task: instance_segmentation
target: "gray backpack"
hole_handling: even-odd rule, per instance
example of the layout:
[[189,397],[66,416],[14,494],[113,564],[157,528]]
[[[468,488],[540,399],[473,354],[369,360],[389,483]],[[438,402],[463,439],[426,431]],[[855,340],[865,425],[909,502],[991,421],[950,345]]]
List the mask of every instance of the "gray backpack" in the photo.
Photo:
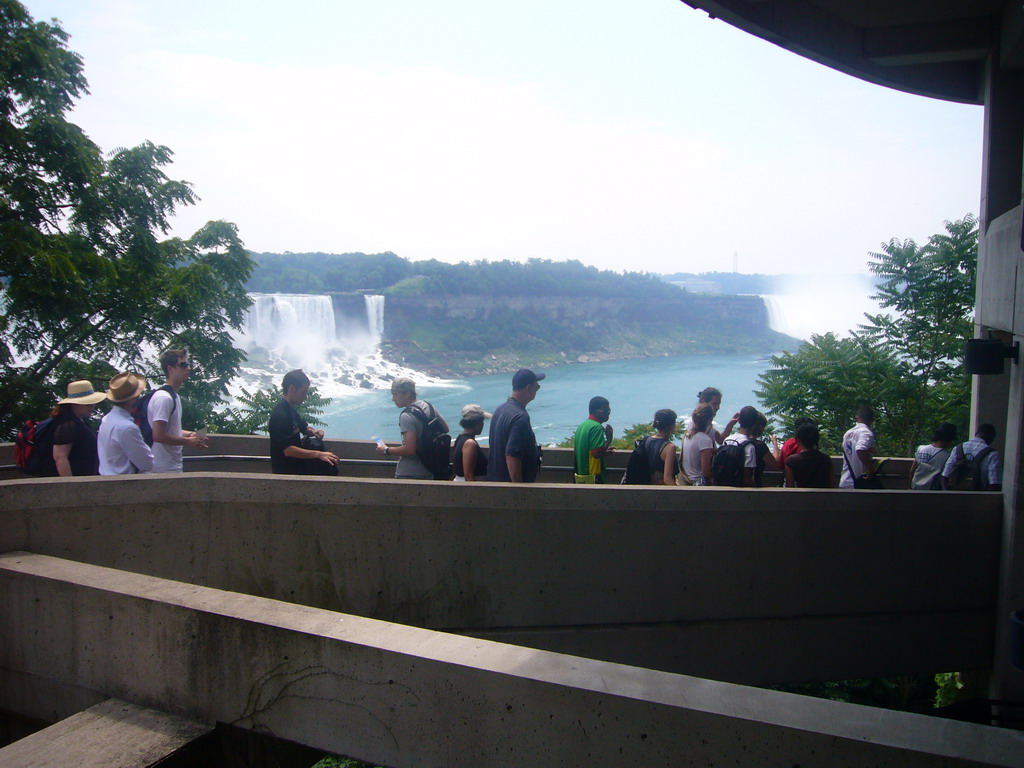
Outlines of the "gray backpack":
[[939,451],[926,461],[918,463],[911,481],[911,490],[942,490],[942,471],[951,452],[944,449]]

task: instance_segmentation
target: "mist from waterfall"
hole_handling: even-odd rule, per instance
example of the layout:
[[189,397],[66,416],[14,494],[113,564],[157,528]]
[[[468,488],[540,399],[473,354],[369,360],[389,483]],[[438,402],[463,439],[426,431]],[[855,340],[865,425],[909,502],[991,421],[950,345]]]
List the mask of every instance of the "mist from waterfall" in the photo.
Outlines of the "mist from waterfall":
[[840,337],[848,336],[851,330],[866,322],[865,313],[878,313],[880,309],[876,301],[869,297],[875,292],[873,278],[867,275],[792,275],[779,293],[763,296],[769,315],[769,324],[772,329],[803,340],[809,340],[812,334],[822,335],[831,331]]
[[233,387],[260,388],[279,382],[285,372],[298,368],[304,370],[323,395],[336,397],[362,390],[386,389],[397,376],[415,375],[421,381],[427,377],[385,360],[380,351],[384,319],[384,295],[365,295],[362,316],[337,316],[333,297],[322,295],[253,293],[249,295],[253,301],[236,342],[248,356]]

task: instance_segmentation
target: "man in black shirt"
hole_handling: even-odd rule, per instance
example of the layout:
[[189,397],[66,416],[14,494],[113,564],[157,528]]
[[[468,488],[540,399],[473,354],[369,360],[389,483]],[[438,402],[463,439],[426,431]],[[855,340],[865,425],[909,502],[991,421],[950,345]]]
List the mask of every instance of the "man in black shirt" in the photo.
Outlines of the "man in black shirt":
[[302,447],[302,436],[314,436],[322,440],[324,431],[311,429],[295,409],[304,401],[308,393],[310,381],[302,370],[293,370],[285,375],[282,382],[283,398],[277,405],[271,415],[268,428],[271,444],[270,452],[272,472],[280,474],[298,474],[337,475],[339,458],[334,453]]

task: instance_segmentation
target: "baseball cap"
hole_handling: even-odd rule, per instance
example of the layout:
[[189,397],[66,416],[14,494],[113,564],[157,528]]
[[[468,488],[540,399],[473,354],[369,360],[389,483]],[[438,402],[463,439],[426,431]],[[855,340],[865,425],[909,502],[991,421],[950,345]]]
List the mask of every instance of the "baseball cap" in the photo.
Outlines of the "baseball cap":
[[485,411],[480,405],[474,404],[467,404],[462,408],[461,415],[461,420],[474,421],[484,419],[490,419],[493,415],[490,413]]
[[545,375],[543,372],[537,373],[529,369],[521,368],[513,375],[512,382],[512,386],[513,390],[519,390],[524,388],[529,385],[544,379]]
[[412,379],[404,377],[399,377],[392,381],[391,388],[391,393],[404,392],[416,392],[416,387],[415,383]]

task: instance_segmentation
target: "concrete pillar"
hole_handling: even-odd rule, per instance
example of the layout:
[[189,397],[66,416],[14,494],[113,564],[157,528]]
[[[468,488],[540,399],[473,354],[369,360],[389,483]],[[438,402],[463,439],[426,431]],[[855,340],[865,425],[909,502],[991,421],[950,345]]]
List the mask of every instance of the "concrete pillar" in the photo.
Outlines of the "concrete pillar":
[[[985,88],[985,124],[980,227],[977,322],[991,328],[1012,332],[1014,341],[1024,341],[1024,229],[1020,222],[1024,209],[1024,71],[1000,67],[998,51],[991,54]],[[1004,507],[1000,581],[991,697],[1024,701],[1024,673],[1011,669],[1007,659],[1007,629],[1010,610],[1024,608],[1024,445],[1024,362],[1007,365],[1008,372],[1000,377],[975,377],[972,404],[972,428],[982,421],[991,421],[998,429],[1006,424],[1002,447],[1004,463],[1003,486]],[[1000,403],[1005,403],[1004,418],[1000,419]]]
[[[1000,581],[992,687],[992,698],[1024,701],[1024,673],[1009,666],[1007,641],[1009,613],[1013,610],[1024,608],[1024,481],[1024,386],[1023,363],[1010,364],[1009,410],[1007,414],[1003,472],[1004,509]],[[1014,341],[1024,342],[1024,336],[1014,335]]]
[[980,220],[982,237],[986,234],[988,226],[992,221],[1021,203],[1024,178],[1024,88],[1024,71],[1002,69],[997,62],[997,53],[990,56],[985,93],[985,107]]

